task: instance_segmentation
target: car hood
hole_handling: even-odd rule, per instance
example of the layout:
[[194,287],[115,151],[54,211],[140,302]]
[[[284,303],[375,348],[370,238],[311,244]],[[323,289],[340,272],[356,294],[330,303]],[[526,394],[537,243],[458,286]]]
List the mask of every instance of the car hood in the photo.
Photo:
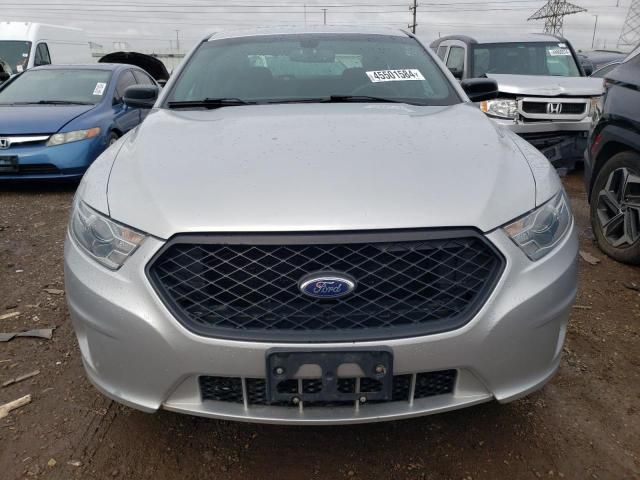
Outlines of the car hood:
[[603,87],[602,80],[588,77],[532,76],[526,75],[487,74],[487,77],[497,80],[500,92],[518,95],[526,95],[552,97],[557,96],[599,96],[603,94]]
[[511,139],[473,105],[463,104],[447,107],[417,107],[383,104],[294,104],[229,107],[206,111],[155,110],[140,127],[127,136],[114,163],[108,185],[108,212],[114,219],[164,239],[181,232],[215,232],[314,231],[438,227],[476,227],[486,232],[528,211],[535,207],[535,184],[529,164]]
[[94,108],[94,105],[75,105],[71,106],[65,105],[4,106],[0,105],[0,135],[49,134],[57,132],[65,125],[74,119]]

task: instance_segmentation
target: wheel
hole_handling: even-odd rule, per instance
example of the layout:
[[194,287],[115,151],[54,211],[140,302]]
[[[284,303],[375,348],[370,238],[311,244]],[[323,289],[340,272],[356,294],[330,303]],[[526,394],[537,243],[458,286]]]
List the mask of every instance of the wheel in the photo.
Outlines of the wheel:
[[622,152],[610,158],[597,175],[591,195],[591,220],[593,231],[600,249],[605,253],[616,260],[625,263],[640,264],[640,155],[632,152]]
[[111,132],[107,138],[107,148],[114,144],[119,138],[119,136],[117,133],[113,132]]

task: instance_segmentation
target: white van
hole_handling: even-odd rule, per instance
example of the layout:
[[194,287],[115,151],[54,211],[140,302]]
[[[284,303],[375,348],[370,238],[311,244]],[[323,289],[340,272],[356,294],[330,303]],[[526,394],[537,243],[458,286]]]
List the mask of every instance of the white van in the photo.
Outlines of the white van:
[[51,64],[76,64],[93,62],[87,37],[83,30],[75,28],[28,22],[0,22],[0,61],[6,71],[7,66],[12,70],[5,73],[16,74],[35,66]]

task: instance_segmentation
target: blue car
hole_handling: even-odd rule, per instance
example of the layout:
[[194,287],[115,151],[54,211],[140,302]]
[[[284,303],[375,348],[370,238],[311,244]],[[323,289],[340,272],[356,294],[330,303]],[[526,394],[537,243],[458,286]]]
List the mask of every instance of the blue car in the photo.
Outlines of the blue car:
[[95,159],[121,136],[139,124],[148,113],[148,109],[130,108],[123,103],[123,95],[126,88],[133,85],[157,85],[154,79],[142,69],[131,65],[102,63],[89,65],[55,66],[51,65],[34,68],[14,77],[0,87],[0,181],[23,179],[40,180],[50,179],[63,180],[79,179]]

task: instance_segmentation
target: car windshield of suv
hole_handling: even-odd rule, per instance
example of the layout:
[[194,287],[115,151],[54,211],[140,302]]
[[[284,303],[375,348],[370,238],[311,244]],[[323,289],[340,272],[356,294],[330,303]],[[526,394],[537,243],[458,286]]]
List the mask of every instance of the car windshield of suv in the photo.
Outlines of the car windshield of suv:
[[182,72],[168,98],[168,107],[174,107],[181,103],[217,99],[229,99],[251,103],[272,103],[330,101],[350,101],[331,97],[360,97],[353,101],[365,101],[365,97],[377,97],[373,101],[404,102],[419,105],[450,105],[461,101],[455,90],[431,57],[420,44],[410,37],[355,34],[337,34],[299,35],[289,34],[274,36],[256,36],[210,41],[202,44]]
[[520,43],[484,44],[473,46],[473,77],[481,77],[487,74],[503,74],[576,77],[581,76],[580,72],[573,55],[567,44],[560,42],[551,43],[537,42]]
[[19,73],[26,69],[31,48],[31,42],[21,41],[0,41],[0,60],[6,64],[12,69],[7,73],[12,74]]
[[95,104],[100,102],[106,92],[111,75],[111,71],[107,70],[67,69],[44,69],[42,70],[28,70],[6,85],[0,92],[0,105],[13,104]]

